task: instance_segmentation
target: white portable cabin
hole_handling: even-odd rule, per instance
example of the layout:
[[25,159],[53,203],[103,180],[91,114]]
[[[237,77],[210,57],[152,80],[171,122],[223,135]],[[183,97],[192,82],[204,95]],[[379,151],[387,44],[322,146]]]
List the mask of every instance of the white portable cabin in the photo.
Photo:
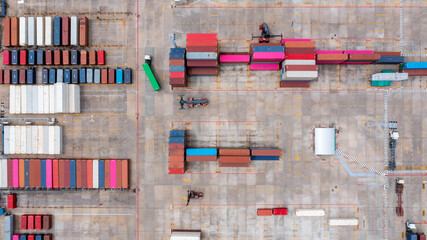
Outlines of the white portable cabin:
[[52,17],[45,17],[45,45],[48,46],[52,46],[53,44],[53,22]]
[[71,16],[70,19],[70,45],[74,46],[78,46],[79,44],[79,19],[75,16]]
[[93,159],[93,188],[99,188],[99,160],[95,159],[94,161]]
[[19,17],[19,44],[20,46],[24,46],[28,45],[27,30],[27,18],[25,17]]
[[36,33],[37,39],[37,46],[44,46],[45,35],[45,31],[44,17],[38,17],[36,18],[37,24],[37,35]]
[[332,226],[357,226],[358,224],[358,219],[356,218],[331,218],[333,219],[329,219],[329,225]]
[[28,17],[28,45],[31,46],[35,46],[36,44],[36,25],[36,21],[35,17]]

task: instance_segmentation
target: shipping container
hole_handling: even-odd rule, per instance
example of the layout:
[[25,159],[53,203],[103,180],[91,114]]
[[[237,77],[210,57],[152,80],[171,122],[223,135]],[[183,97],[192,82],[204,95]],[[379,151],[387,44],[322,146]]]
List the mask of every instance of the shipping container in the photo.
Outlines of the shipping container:
[[59,166],[58,159],[53,159],[52,164],[52,178],[53,188],[55,189],[59,189]]
[[100,65],[105,65],[105,51],[103,50],[98,50],[97,53],[97,64]]
[[28,17],[28,21],[27,25],[28,29],[28,45],[31,46],[35,46],[36,44],[36,18],[34,17]]
[[72,69],[71,74],[71,83],[76,84],[80,83],[79,82],[79,73],[78,69]]
[[12,177],[13,175],[12,183],[12,187],[15,188],[19,188],[19,159],[13,159],[12,162]]
[[282,151],[281,149],[267,148],[251,148],[251,155],[254,156],[280,156],[282,155]]
[[217,38],[217,34],[215,33],[190,33],[186,34],[186,39],[189,40],[216,40]]
[[14,232],[14,215],[12,215],[6,214],[4,218],[4,226],[5,240],[11,240]]
[[7,47],[11,46],[11,19],[9,18],[4,18],[3,25],[4,26],[3,31],[3,44],[6,48]]
[[65,82],[64,81],[64,76],[63,69],[57,69],[56,72],[56,82],[59,83]]
[[46,159],[41,159],[40,166],[40,172],[41,178],[40,182],[41,186],[42,189],[46,189],[47,185],[46,184]]
[[394,57],[396,56],[399,57],[401,56],[401,52],[373,52],[376,53],[380,54],[381,57],[385,56],[389,56]]
[[19,44],[19,19],[16,17],[12,17],[11,20],[11,46],[18,46]]
[[194,155],[187,155],[186,157],[186,161],[189,162],[207,161],[217,161],[217,156],[215,155],[198,155],[200,156]]
[[216,39],[213,39],[209,40],[202,40],[204,41],[198,40],[187,40],[186,42],[186,46],[212,46],[217,47],[218,45],[218,41]]
[[78,189],[82,188],[82,174],[81,176],[82,168],[82,164],[81,160],[76,160],[76,188]]
[[71,188],[70,173],[70,160],[66,159],[67,160],[62,160],[64,163],[64,188],[67,189]]
[[[101,83],[101,70],[99,69],[94,69],[94,83],[99,84]],[[125,71],[125,75],[126,77],[126,73]]]
[[62,37],[61,35],[62,41],[62,45],[65,46],[69,46],[70,44],[70,17],[62,17]]
[[51,189],[53,186],[53,180],[52,163],[52,159],[47,159],[46,162],[46,188]]
[[[0,69],[0,84],[3,84],[4,83],[3,78],[3,71],[4,70]],[[3,152],[3,151],[2,150],[2,152]]]
[[295,211],[295,215],[299,217],[314,217],[319,216],[317,217],[325,216],[325,210],[323,209],[296,209]]
[[44,51],[40,50],[38,52],[37,50],[37,55],[36,59],[37,61],[37,65],[44,65]]
[[93,83],[93,68],[87,68],[86,71],[86,82],[89,83]]
[[63,50],[62,53],[62,64],[65,65],[70,65],[70,50]]
[[185,137],[169,137],[169,143],[185,143]]
[[25,184],[25,188],[29,188],[30,186],[30,161],[29,159],[25,159],[24,162],[25,180],[24,178]]
[[79,83],[86,83],[86,69],[84,68],[80,68],[79,71]]
[[101,83],[103,84],[107,84],[108,82],[108,69],[102,69],[101,72]]
[[69,69],[64,69],[64,83],[69,83],[67,84],[71,83],[71,70]]
[[314,54],[286,54],[285,57],[287,60],[314,60],[316,59],[316,55]]
[[80,46],[88,46],[88,18],[84,17],[80,17],[79,22],[79,42]]
[[51,50],[46,50],[45,53],[45,64],[48,65],[52,65],[53,63],[53,51]]
[[75,50],[72,50],[71,53],[71,64],[74,65],[79,65],[79,51]]
[[19,54],[18,50],[12,50],[11,55],[12,55],[11,60],[12,65],[18,65],[19,61]]
[[[251,161],[251,157],[249,156],[220,156],[219,158],[219,162],[222,163],[250,163]],[[187,156],[187,160],[188,162],[188,157],[190,156]]]
[[110,160],[104,160],[105,162],[105,176],[104,174],[105,187],[106,189],[110,188],[111,172],[111,167]]
[[52,46],[53,44],[53,24],[52,17],[45,17],[45,45],[48,46]]
[[83,65],[88,65],[88,51],[84,50],[83,50],[81,51],[80,52],[80,64]]
[[123,70],[121,69],[117,69],[116,72],[116,82],[117,84],[121,84],[125,83],[123,81]]
[[28,230],[34,230],[34,215],[28,215],[27,221],[28,220],[27,224]]
[[[12,70],[12,78],[11,83],[14,84],[18,84],[19,82],[19,70]],[[18,93],[16,95],[18,99],[20,95],[18,95]],[[21,112],[19,111],[15,112],[19,114]],[[17,109],[19,109],[18,107]]]
[[49,68],[49,84],[54,84],[56,81],[56,69],[51,68],[50,70]]
[[121,189],[123,188],[122,185],[122,164],[123,166],[122,161],[124,160],[116,160],[116,187],[117,189]]
[[[26,79],[27,73],[26,75],[26,70],[24,69],[20,69],[19,72],[19,84],[25,84],[27,82]],[[26,113],[24,112],[22,111],[22,113]]]
[[[189,68],[188,70],[188,74],[191,76],[217,76],[218,74],[218,69],[216,68]],[[171,77],[171,72],[170,75]],[[278,67],[277,68],[278,70]]]
[[93,188],[95,188],[95,189],[99,188],[99,160],[95,159],[94,161],[93,159],[93,175],[92,173],[93,179]]
[[27,75],[26,79],[26,83],[29,84],[35,84],[36,82],[36,72],[34,68],[30,68],[26,70],[26,75]]
[[116,160],[115,159],[111,159],[110,162],[110,188],[115,189],[117,187],[117,183],[116,179],[117,175]]
[[19,53],[19,64],[22,65],[27,65],[27,50],[20,50]]
[[[19,187],[21,188],[25,188],[25,178],[24,159],[19,159]],[[1,188],[1,183],[0,186]]]
[[42,228],[43,230],[47,230],[51,229],[51,219],[50,215],[43,215],[42,224]]
[[21,223],[20,227],[21,225],[20,229],[23,230],[24,230],[28,229],[27,224],[27,217],[29,216],[25,215],[22,215],[21,218]]
[[87,161],[85,160],[80,160],[81,164],[81,168],[80,173],[77,173],[81,175],[81,188],[83,188],[83,189],[87,188]]
[[251,160],[254,161],[263,161],[261,160],[270,161],[276,161],[280,160],[280,156],[251,156]]
[[217,149],[215,148],[187,148],[186,151],[186,155],[217,155]]
[[37,28],[37,35],[36,33],[37,39],[37,46],[44,46],[45,44],[45,31],[44,29],[45,25],[44,21],[44,17],[37,17],[36,19],[37,25],[36,30]]
[[[169,65],[175,65],[184,66],[185,64],[185,60],[183,59],[170,59],[169,61]],[[189,61],[187,61],[187,65],[189,66],[189,62],[188,64]],[[215,61],[213,60],[207,60],[210,61]],[[191,60],[194,61],[198,61],[196,60]]]
[[99,176],[99,188],[105,188],[105,164],[104,160],[99,160],[99,166],[98,170]]
[[379,60],[374,63],[379,64],[397,64],[404,63],[404,59],[406,59],[402,56],[381,56]]
[[35,240],[43,240],[42,237],[43,239],[43,235],[39,234],[35,236]]
[[285,50],[284,46],[253,46],[252,48],[252,52],[285,52]]
[[8,171],[7,166],[7,159],[1,159],[1,179],[0,177],[1,183],[1,188],[7,188]]
[[223,149],[219,149],[219,155],[222,156],[249,156],[250,154],[250,150],[246,148],[241,148],[229,149],[221,148]]
[[86,173],[85,173],[87,177],[86,186],[88,189],[92,189],[93,187],[93,160],[86,160]]
[[42,228],[42,216],[40,215],[36,215],[35,218],[35,230],[41,230]]
[[[249,63],[250,61],[250,57],[247,53],[246,55],[220,55],[220,62],[223,63]],[[189,64],[188,62],[190,61],[194,61],[195,60],[190,60],[186,62],[188,66],[193,65],[193,63]],[[216,64],[217,64],[216,60],[215,63]]]
[[185,53],[169,53],[169,59],[185,59]]
[[273,208],[273,215],[288,215],[288,209],[286,208]]
[[96,55],[97,55],[95,50],[91,50],[88,52],[89,58],[89,65],[96,65]]
[[76,160],[70,160],[70,188],[76,189],[75,188],[77,187],[76,170],[77,172],[76,167]]
[[44,234],[43,236],[43,240],[52,240],[52,235],[50,234]]
[[115,77],[115,69],[108,69],[108,84],[114,84],[116,82]]
[[308,81],[280,81],[280,87],[293,87],[302,88],[306,88],[310,86],[310,82]]
[[44,84],[48,84],[49,82],[49,69],[43,68],[42,71],[42,83]]
[[11,54],[9,50],[3,50],[3,65],[10,65]]
[[20,17],[19,20],[19,44],[20,46],[24,46],[28,45],[27,27],[27,18],[25,17]]
[[184,150],[176,149],[170,149],[169,152],[169,156],[184,156],[185,152]]
[[260,216],[271,216],[272,214],[272,209],[257,209],[257,215]]
[[31,159],[30,162],[30,188],[35,188],[37,187],[36,184],[37,175],[36,170],[37,172],[35,161],[35,159]]
[[[218,51],[218,47],[216,46],[187,46],[186,49],[187,52],[216,52]],[[185,55],[185,53],[178,53],[180,54]],[[178,55],[173,55],[176,56]],[[184,59],[183,57],[182,59]]]
[[35,65],[36,61],[36,52],[33,50],[29,50],[28,53],[28,64],[31,65]]
[[[216,52],[187,52],[186,54],[186,58],[189,60],[215,60],[219,57],[218,56]],[[284,53],[283,54],[284,56]]]
[[285,51],[286,54],[315,54],[316,52],[315,48],[286,48]]
[[378,54],[349,54],[349,57],[348,62],[369,62],[376,61],[380,60],[380,55]]
[[122,162],[122,188],[127,189],[129,188],[129,184],[128,180],[129,178],[128,174],[129,168],[129,164],[128,160],[124,160],[120,161]]
[[54,65],[61,65],[61,61],[62,57],[61,54],[61,50],[55,50],[54,53]]
[[70,19],[70,44],[73,46],[78,46],[79,44],[79,25],[78,18],[75,16],[71,16]]

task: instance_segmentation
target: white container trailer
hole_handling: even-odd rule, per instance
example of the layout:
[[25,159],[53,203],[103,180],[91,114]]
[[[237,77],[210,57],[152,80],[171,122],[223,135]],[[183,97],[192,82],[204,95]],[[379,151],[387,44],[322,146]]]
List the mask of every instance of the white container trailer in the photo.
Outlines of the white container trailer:
[[[54,141],[50,141],[48,142],[49,146],[49,150],[48,153],[51,154],[55,154],[55,143]],[[52,127],[49,127],[49,131],[48,129],[49,135],[48,134],[49,138],[50,139],[54,139],[55,135],[55,131],[53,130],[56,130]]]
[[285,60],[284,63],[284,65],[314,65],[316,64],[315,60]]
[[1,159],[1,173],[2,171],[1,180],[1,187],[3,188],[7,188],[7,179],[8,175],[7,177],[8,172],[7,171],[7,159]]
[[9,113],[12,114],[16,114],[16,100],[15,102],[16,96],[16,86],[12,85],[10,86],[9,101]]
[[27,86],[21,86],[21,100],[22,106],[21,113],[23,114],[27,114],[28,112],[28,103],[27,98],[28,94],[27,90]]
[[53,85],[48,85],[49,91],[49,113],[51,114],[55,113],[55,96],[56,98],[55,90],[55,86]]
[[32,136],[31,138],[32,150],[32,154],[36,154],[38,153],[37,144],[37,126],[31,126],[31,132]]
[[31,135],[32,131],[31,130],[31,126],[26,126],[26,152],[29,154],[33,154],[32,149],[32,144],[31,139],[32,141]]
[[21,99],[21,86],[17,87],[16,86],[15,95],[15,101],[16,107],[15,105],[16,114],[21,114],[21,104],[22,106]]
[[52,17],[45,17],[45,45],[48,46],[52,46],[53,44],[53,24]]
[[35,17],[28,17],[28,44],[29,46],[33,46],[36,45],[36,21]]
[[10,127],[8,126],[4,126],[4,132],[2,136],[3,152],[3,154],[10,154]]
[[38,103],[38,108],[37,106],[38,112],[35,113],[43,114],[45,113],[44,110],[43,104],[44,106],[43,99],[44,99],[43,96],[43,91],[44,85],[38,85],[40,86],[35,86],[37,87]]
[[295,214],[296,212],[296,216],[303,217],[318,217],[325,216],[325,210],[323,209],[296,209]]
[[43,89],[43,113],[48,114],[50,111],[49,106],[50,102],[49,91],[49,86],[45,86],[44,84]]
[[11,126],[9,127],[10,129],[9,137],[10,139],[10,149],[9,154],[14,154],[16,153],[15,148],[16,144],[16,140],[15,135],[16,135],[15,126]]
[[[55,143],[54,154],[61,154],[62,152],[62,128],[59,126],[51,126],[49,127],[54,127],[54,130],[55,136],[53,140]],[[52,141],[52,139],[49,140]]]
[[358,224],[358,219],[356,218],[333,218],[329,220],[329,225],[332,226],[357,226]]
[[19,44],[20,46],[24,46],[28,45],[27,30],[27,18],[25,17],[19,17]]
[[43,139],[44,135],[43,137],[43,126],[37,126],[37,153],[39,154],[43,154],[43,149],[44,151],[43,144],[44,140]]
[[99,188],[99,160],[95,159],[94,161],[93,159],[93,188]]
[[75,16],[71,16],[70,19],[71,24],[70,25],[70,45],[74,46],[78,46],[79,44],[79,19]]
[[51,140],[51,139],[49,135],[49,128],[52,126],[44,126],[43,129],[43,137],[44,135],[43,142],[43,150],[44,154],[48,154],[49,152],[49,143]]
[[37,17],[37,46],[44,46],[45,34],[44,25],[45,27],[44,21],[44,17]]

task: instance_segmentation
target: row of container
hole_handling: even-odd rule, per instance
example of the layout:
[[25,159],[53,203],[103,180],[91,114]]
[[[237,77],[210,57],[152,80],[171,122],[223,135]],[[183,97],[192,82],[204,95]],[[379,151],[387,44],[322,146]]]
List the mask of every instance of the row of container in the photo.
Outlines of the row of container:
[[9,114],[45,114],[68,113],[80,113],[80,86],[75,84],[56,83],[53,85],[10,85],[9,102]]
[[128,175],[129,164],[128,160],[120,160],[116,159],[106,160],[98,160],[38,159],[1,159],[0,170],[0,187],[12,189],[53,189],[57,190],[66,189],[125,189],[129,188]]
[[404,62],[404,58],[401,54],[401,52],[375,52],[371,50],[354,50],[350,51],[316,51],[316,63],[319,64],[373,64],[398,64]]
[[20,229],[23,230],[47,230],[51,229],[51,216],[49,215],[38,215],[26,214],[21,216]]
[[105,65],[105,50],[89,50],[91,51],[83,50],[29,50],[3,50],[3,65]]
[[249,167],[249,165],[251,160],[250,153],[250,149],[240,148],[242,149],[219,149],[219,167]]
[[2,153],[5,154],[15,155],[22,154],[61,154],[63,145],[62,140],[62,135],[63,131],[61,126],[7,126],[2,126]]
[[[169,84],[173,87],[187,87],[187,83],[188,83],[185,63],[185,59],[174,59],[170,58],[169,61]],[[183,55],[186,53],[185,48],[171,48],[170,51],[170,56],[173,55]]]
[[263,216],[280,215],[288,215],[288,209],[286,208],[272,208],[274,209],[268,208],[264,208],[262,209],[257,209],[257,216]]
[[77,16],[65,17],[61,17],[57,16],[53,17],[40,17],[20,17],[4,18],[4,39],[3,43],[5,47],[16,46],[70,46],[68,45],[77,46],[88,46],[88,26],[89,20],[85,17],[78,18]]
[[169,145],[169,152],[168,173],[171,174],[184,174],[186,169],[185,154],[186,136],[186,132],[182,130],[172,130],[171,132],[170,130]]
[[35,84],[36,82],[36,71],[33,67],[28,69],[20,69],[10,70],[8,69],[4,70],[0,69],[0,84]]
[[250,69],[251,71],[264,70],[279,70],[279,64],[283,61],[285,57],[284,48],[281,43],[252,43],[250,50],[251,60]]
[[52,234],[16,234],[14,235],[13,236],[13,240],[52,240]]
[[198,34],[188,33],[186,40],[186,53],[188,72],[188,76],[218,76],[218,42],[216,33],[204,34]]

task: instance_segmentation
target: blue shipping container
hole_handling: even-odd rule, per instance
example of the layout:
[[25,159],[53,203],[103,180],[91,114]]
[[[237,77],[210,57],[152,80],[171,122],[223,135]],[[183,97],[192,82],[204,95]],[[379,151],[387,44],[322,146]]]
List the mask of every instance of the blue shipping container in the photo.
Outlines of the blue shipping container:
[[132,70],[128,68],[126,68],[125,71],[125,76],[124,78],[125,84],[132,84]]
[[44,65],[44,51],[40,50],[41,51],[37,51],[37,55],[36,59],[37,65]]
[[74,160],[70,160],[70,188],[76,188],[76,161]]
[[3,215],[4,213],[4,209],[2,208],[0,208],[0,215]]
[[55,17],[54,18],[54,45],[57,46],[61,45],[61,35],[62,31],[61,28],[62,24],[61,17],[57,16]]
[[13,234],[14,226],[14,219],[13,215],[5,215],[5,221],[4,219],[5,223],[5,232],[9,232]]
[[41,162],[41,188],[44,189],[46,188],[46,159],[42,159]]
[[78,69],[72,69],[72,75],[71,82],[74,84],[78,84],[79,82],[79,76]]
[[104,160],[99,160],[99,188],[105,188],[105,164]]
[[217,53],[215,52],[187,52],[186,55],[187,59],[207,60],[216,60],[217,58]]
[[29,169],[29,159],[25,159],[24,162],[24,174],[25,172],[24,182],[25,188],[29,188],[30,187],[29,178],[30,180]]
[[49,70],[45,68],[42,70],[42,83],[44,84],[48,84],[49,80]]
[[254,46],[253,48],[253,52],[283,52],[285,51],[284,46]]
[[35,65],[36,59],[36,52],[33,50],[29,50],[28,55],[28,64],[31,65]]
[[102,83],[100,81],[101,70],[99,69],[94,69],[94,83],[98,84]]
[[56,81],[56,69],[49,69],[49,82],[50,84],[54,84]]
[[170,137],[185,137],[185,131],[181,130],[174,130],[170,131]]
[[251,156],[251,161],[262,160],[275,161],[280,160],[280,156]]
[[64,82],[63,77],[63,69],[57,69],[56,74],[57,75],[56,82],[62,82],[60,83]]
[[427,62],[408,62],[403,64],[403,69],[427,69]]
[[86,83],[86,69],[84,68],[80,68],[79,73],[79,82],[82,83]]
[[25,235],[20,235],[20,240],[27,240],[27,235],[23,234]]
[[42,237],[42,235],[36,235],[35,240],[43,240]]
[[29,70],[28,68],[26,72],[27,76],[27,83],[29,84],[33,84],[37,83],[35,81],[36,76],[35,75],[35,69],[33,68],[29,68]]
[[417,235],[414,233],[408,232],[406,233],[407,239],[408,240],[417,240]]
[[185,53],[186,49],[184,48],[170,48],[170,53]]
[[64,69],[64,83],[71,83],[71,70],[69,69]]
[[86,82],[89,83],[93,83],[93,69],[91,68],[87,68],[86,73]]
[[12,84],[18,84],[19,82],[19,70],[12,70],[12,81],[11,79]]
[[74,65],[78,65],[79,63],[79,52],[76,50],[72,50],[71,53],[71,64]]
[[12,50],[12,57],[11,59],[12,65],[18,65],[19,59],[19,55],[17,50]]
[[116,83],[119,84],[123,84],[123,70],[121,69],[117,69],[116,72]]
[[184,143],[185,141],[185,137],[170,137],[169,139],[169,143]]
[[4,233],[5,239],[6,240],[12,240],[13,239],[12,235],[13,237],[13,233],[7,232]]
[[404,61],[404,57],[402,56],[381,56],[379,60],[374,63],[379,64],[396,64],[403,63]]
[[184,59],[185,57],[185,53],[170,53],[169,55],[169,59]]
[[186,154],[189,155],[217,155],[217,148],[187,148],[186,150]]
[[170,66],[169,67],[169,71],[172,72],[185,72],[185,66],[182,66],[172,65]]

